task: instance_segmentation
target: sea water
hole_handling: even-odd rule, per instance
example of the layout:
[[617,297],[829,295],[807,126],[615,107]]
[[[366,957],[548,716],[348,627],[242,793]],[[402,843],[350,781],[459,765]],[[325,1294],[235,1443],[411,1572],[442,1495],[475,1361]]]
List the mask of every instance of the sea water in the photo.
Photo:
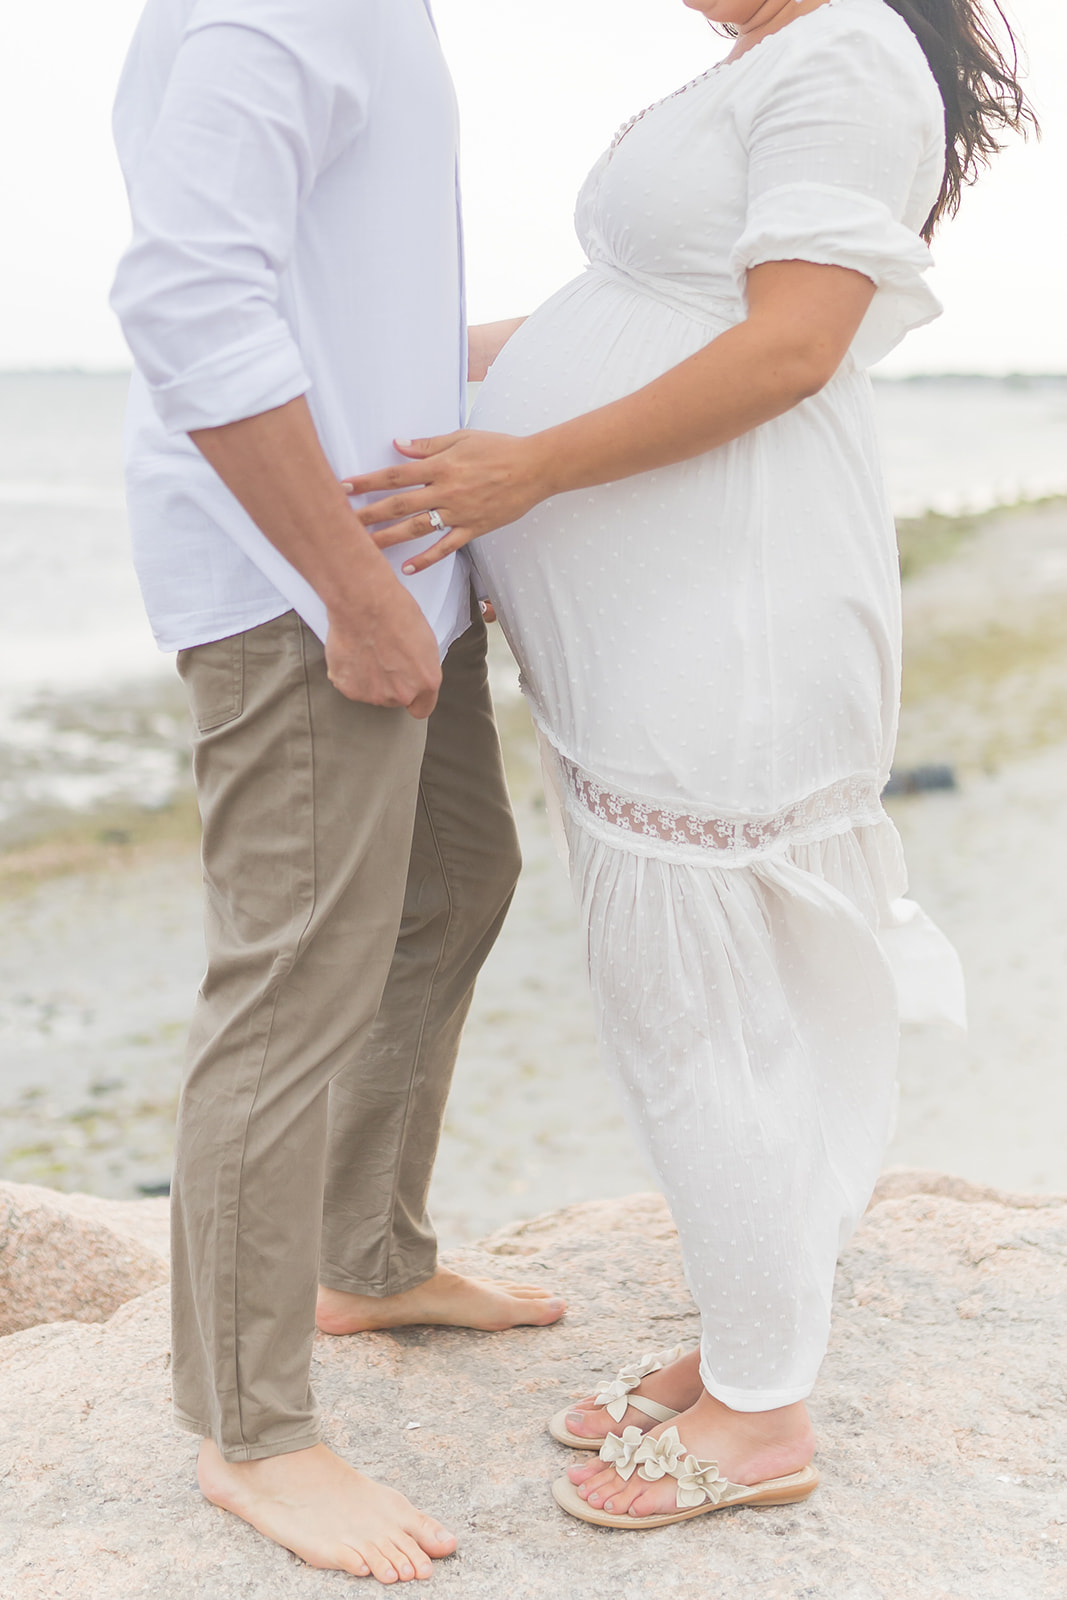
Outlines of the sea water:
[[[141,606],[128,551],[121,473],[121,425],[127,379],[124,375],[0,374],[0,843],[38,830],[55,816],[117,798],[148,806],[164,804],[181,778],[185,734],[170,661],[156,651]],[[897,515],[912,516],[930,508],[950,514],[1067,492],[1067,378],[944,378],[875,381],[875,390],[890,495]]]

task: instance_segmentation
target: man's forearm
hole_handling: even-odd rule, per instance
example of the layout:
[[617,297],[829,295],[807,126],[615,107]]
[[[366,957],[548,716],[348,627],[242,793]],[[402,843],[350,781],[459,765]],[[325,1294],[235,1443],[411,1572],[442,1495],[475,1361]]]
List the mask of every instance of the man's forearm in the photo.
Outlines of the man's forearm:
[[313,587],[331,614],[357,601],[370,575],[392,578],[392,572],[355,514],[325,457],[306,401],[302,396],[278,408],[233,423],[192,433],[190,437],[270,542]]
[[190,434],[196,445],[272,544],[309,583],[325,604],[329,618],[325,665],[332,684],[348,698],[384,707],[403,707],[417,719],[431,715],[442,676],[436,639],[419,607],[371,539],[326,460],[307,403],[301,398],[254,417]]

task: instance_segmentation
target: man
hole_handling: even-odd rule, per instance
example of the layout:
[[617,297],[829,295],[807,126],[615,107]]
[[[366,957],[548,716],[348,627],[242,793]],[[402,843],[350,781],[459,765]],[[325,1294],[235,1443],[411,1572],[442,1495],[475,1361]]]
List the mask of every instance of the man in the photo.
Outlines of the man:
[[378,551],[338,479],[390,459],[394,434],[440,434],[459,425],[465,366],[454,98],[425,0],[149,0],[120,85],[115,127],[135,224],[112,297],[136,359],[127,440],[129,502],[139,576],[160,647],[177,650],[197,729],[195,769],[203,821],[208,969],[196,1006],[179,1122],[174,1193],[174,1394],[178,1422],[204,1439],[199,1468],[202,1491],[314,1565],[392,1581],[425,1577],[456,1540],[398,1494],[371,1483],[322,1446],[308,1376],[315,1319],[330,1334],[427,1321],[491,1329],[557,1320],[563,1303],[541,1291],[480,1284],[439,1270],[424,1205],[454,1059],[475,976],[503,921],[519,865],[485,674],[485,630],[458,563],[409,581]]

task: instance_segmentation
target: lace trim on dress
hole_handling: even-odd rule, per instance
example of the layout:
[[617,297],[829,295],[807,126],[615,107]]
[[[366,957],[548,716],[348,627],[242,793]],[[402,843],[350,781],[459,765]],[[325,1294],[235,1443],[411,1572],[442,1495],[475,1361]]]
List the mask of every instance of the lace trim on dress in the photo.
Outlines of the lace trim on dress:
[[837,782],[770,816],[702,814],[658,805],[610,789],[564,758],[559,757],[570,809],[580,823],[615,844],[671,859],[701,859],[717,866],[739,866],[772,851],[845,833],[856,826],[875,825],[885,820],[878,780],[868,776],[854,776]]

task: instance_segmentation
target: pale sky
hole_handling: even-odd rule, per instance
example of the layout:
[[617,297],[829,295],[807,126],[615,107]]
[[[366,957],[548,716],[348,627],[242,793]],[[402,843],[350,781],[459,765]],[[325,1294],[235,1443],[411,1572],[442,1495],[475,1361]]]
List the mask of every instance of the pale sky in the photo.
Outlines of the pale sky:
[[[623,119],[706,68],[727,49],[699,17],[674,0],[435,0],[439,26],[458,87],[464,128],[464,173],[472,318],[478,320],[526,312],[582,267],[571,220],[575,193],[589,167]],[[6,6],[0,30],[0,206],[0,368],[118,367],[129,361],[106,304],[107,287],[129,225],[110,141],[109,102],[142,0],[19,0]],[[1046,127],[1044,144],[1012,149],[965,200],[962,214],[936,241],[934,286],[947,307],[941,321],[912,335],[885,366],[889,372],[1067,372],[1067,317],[1063,309],[1067,219],[1067,9],[1061,0],[1013,0],[1013,14],[1029,49],[1031,90]]]

